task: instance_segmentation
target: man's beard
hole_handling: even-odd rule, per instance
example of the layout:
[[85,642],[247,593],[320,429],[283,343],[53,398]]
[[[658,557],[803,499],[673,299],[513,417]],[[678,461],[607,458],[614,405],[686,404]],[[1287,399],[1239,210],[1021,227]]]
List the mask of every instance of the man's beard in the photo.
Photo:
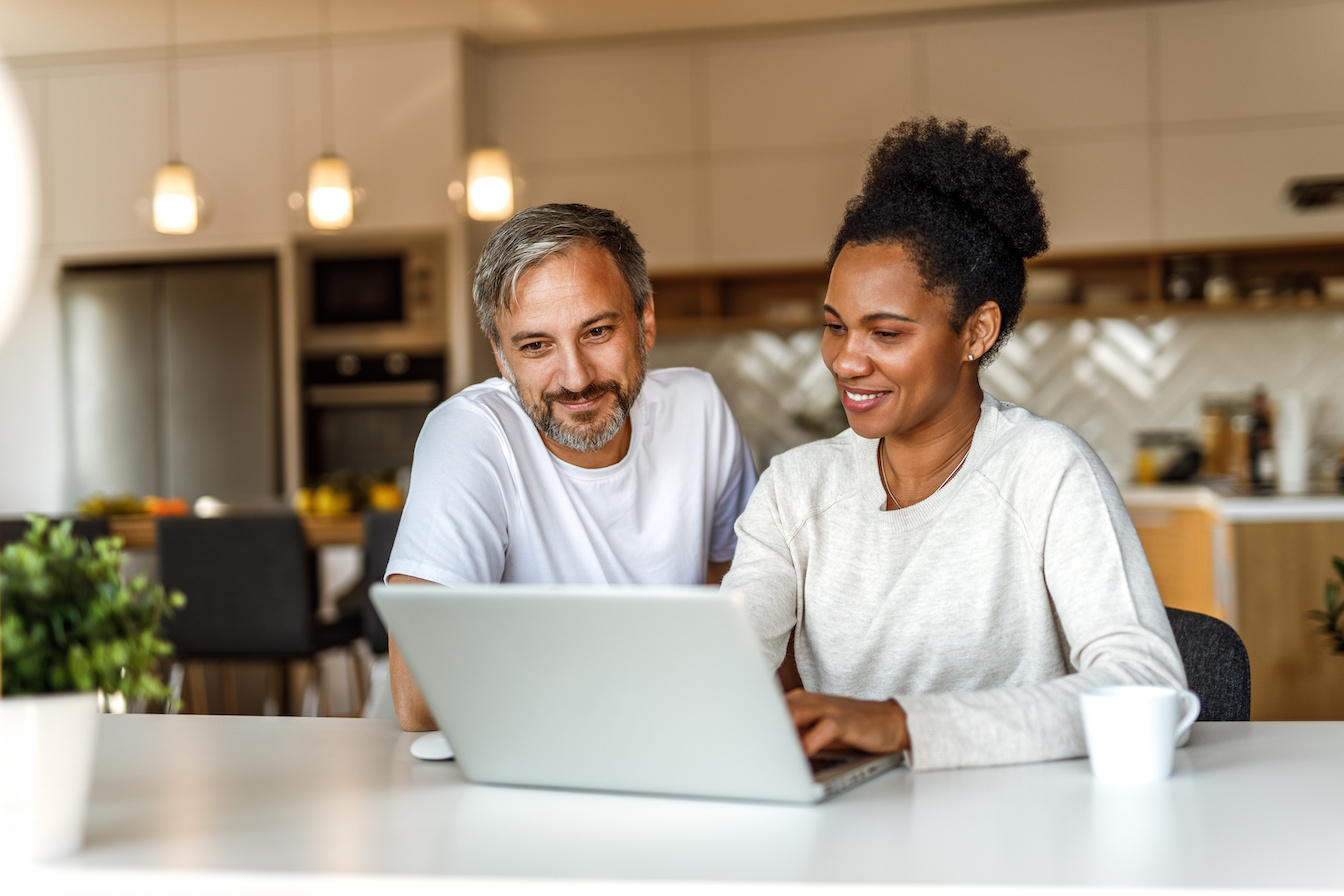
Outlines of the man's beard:
[[[592,452],[604,447],[620,432],[642,387],[646,371],[645,353],[641,345],[639,364],[633,381],[626,387],[614,380],[595,382],[580,392],[561,390],[542,393],[539,402],[523,399],[523,406],[538,429],[546,438],[563,447],[577,452]],[[562,422],[556,415],[554,405],[557,401],[575,403],[593,400],[609,392],[614,395],[614,407],[603,416],[603,410],[599,408],[571,416],[571,422]]]

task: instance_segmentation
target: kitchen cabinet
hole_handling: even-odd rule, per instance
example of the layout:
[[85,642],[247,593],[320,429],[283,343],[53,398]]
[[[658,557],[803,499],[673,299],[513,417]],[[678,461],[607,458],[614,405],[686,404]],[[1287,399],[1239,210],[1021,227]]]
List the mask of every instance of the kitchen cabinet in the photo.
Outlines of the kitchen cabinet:
[[1309,611],[1324,608],[1324,583],[1335,575],[1329,558],[1344,555],[1344,498],[1334,500],[1342,507],[1336,519],[1243,521],[1233,523],[1237,601],[1237,627],[1250,657],[1252,677],[1252,720],[1344,720],[1344,655],[1331,653],[1331,645],[1308,616]]
[[[1060,271],[1070,283],[1067,302],[1027,302],[1021,321],[1048,319],[1162,317],[1175,315],[1250,314],[1290,311],[1344,311],[1344,295],[1322,296],[1324,278],[1344,278],[1344,240],[1185,244],[1119,251],[1052,253],[1028,264],[1028,271]],[[663,332],[712,332],[752,329],[788,331],[820,326],[828,275],[823,265],[669,271],[652,275],[659,327]],[[1199,289],[1215,257],[1224,257],[1241,296],[1221,303],[1200,298],[1174,302],[1166,297],[1167,285],[1175,266],[1191,259]],[[1249,297],[1251,288],[1266,290],[1268,295]]]

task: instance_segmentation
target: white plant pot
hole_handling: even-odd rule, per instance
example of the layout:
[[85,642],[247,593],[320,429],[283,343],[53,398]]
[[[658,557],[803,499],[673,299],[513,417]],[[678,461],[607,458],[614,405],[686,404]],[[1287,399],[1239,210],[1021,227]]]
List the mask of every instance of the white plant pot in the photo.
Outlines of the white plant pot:
[[74,852],[81,846],[96,743],[98,716],[97,698],[95,693],[67,693],[0,698],[0,866],[9,861],[24,862],[41,861]]

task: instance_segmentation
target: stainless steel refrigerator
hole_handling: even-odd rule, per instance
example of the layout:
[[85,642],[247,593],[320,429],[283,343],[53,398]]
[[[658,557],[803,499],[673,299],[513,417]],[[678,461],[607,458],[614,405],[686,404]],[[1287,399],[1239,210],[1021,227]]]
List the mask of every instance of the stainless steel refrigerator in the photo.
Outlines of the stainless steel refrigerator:
[[61,279],[69,454],[68,495],[72,502],[92,493],[176,496],[192,501],[205,494],[227,501],[273,498],[279,491],[279,428],[277,413],[276,269],[271,259],[241,261],[68,269]]

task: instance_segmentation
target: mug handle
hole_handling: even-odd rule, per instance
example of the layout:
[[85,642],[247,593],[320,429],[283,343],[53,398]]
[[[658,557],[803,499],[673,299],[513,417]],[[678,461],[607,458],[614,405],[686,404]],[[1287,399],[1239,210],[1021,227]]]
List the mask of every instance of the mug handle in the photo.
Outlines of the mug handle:
[[1177,727],[1175,736],[1177,740],[1189,729],[1198,717],[1201,710],[1201,701],[1197,694],[1189,690],[1179,691],[1181,699],[1190,704],[1190,708],[1186,710]]

